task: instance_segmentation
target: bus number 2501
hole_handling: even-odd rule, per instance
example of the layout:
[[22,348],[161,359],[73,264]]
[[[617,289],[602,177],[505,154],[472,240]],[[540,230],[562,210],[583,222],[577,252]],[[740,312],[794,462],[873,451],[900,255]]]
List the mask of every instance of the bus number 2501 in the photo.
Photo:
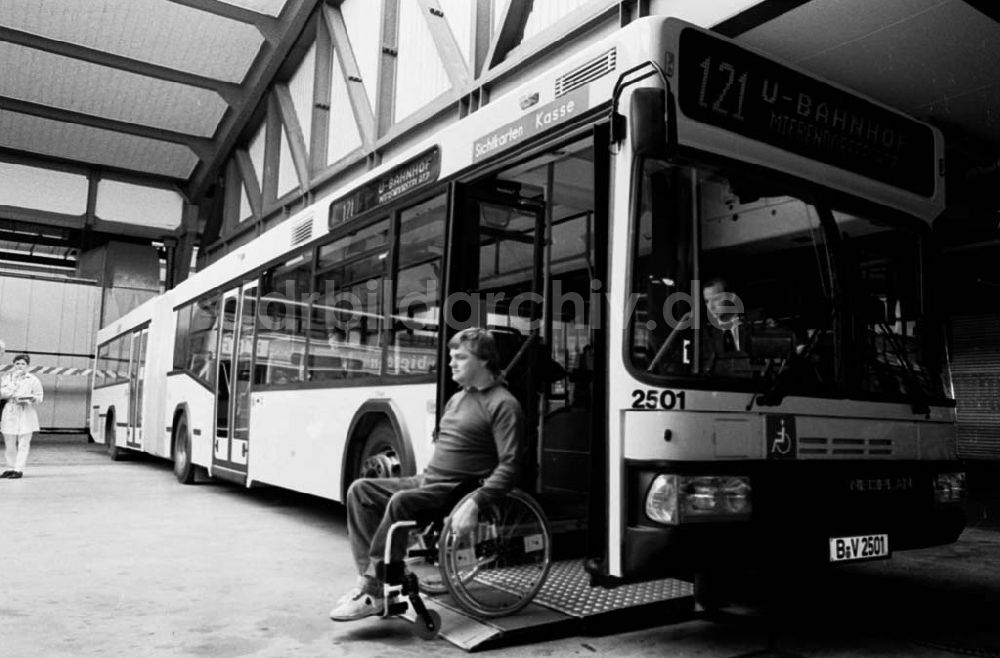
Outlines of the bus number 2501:
[[632,403],[632,409],[665,409],[669,410],[685,408],[685,392],[681,391],[650,389],[636,389],[632,391],[633,400]]

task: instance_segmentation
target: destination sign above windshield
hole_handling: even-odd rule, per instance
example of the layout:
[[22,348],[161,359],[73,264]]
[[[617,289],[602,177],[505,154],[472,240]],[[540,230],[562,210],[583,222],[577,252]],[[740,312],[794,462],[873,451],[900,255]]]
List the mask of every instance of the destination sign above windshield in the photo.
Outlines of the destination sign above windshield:
[[680,34],[679,57],[679,102],[682,113],[692,119],[737,133],[746,137],[928,197],[934,195],[936,169],[934,135],[928,126],[829,84],[776,63],[724,40],[694,29],[684,29]]

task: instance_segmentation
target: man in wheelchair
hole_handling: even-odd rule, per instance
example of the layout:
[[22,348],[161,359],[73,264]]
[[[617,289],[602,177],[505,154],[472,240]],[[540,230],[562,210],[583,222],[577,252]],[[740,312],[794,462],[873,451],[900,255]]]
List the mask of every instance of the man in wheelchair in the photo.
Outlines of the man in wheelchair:
[[[470,498],[451,512],[451,526],[457,533],[470,532],[477,527],[480,505],[502,499],[517,484],[524,455],[524,415],[519,403],[500,378],[497,347],[493,336],[486,329],[470,328],[455,335],[449,343],[451,376],[461,388],[447,403],[440,421],[432,457],[423,474],[401,478],[366,478],[355,481],[349,488],[346,501],[349,539],[359,575],[357,585],[339,599],[329,615],[335,621],[350,621],[381,614],[384,608],[383,585],[380,575],[390,528],[397,521],[427,521],[446,514],[458,488],[473,480],[483,481]],[[393,560],[402,559],[403,555],[394,555]]]

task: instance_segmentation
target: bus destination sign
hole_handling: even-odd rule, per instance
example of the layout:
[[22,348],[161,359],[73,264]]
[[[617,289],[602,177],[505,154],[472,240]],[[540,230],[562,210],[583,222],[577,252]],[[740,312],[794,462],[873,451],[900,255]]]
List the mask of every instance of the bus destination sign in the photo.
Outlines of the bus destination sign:
[[688,117],[857,174],[927,197],[934,195],[936,170],[934,136],[929,127],[836,87],[778,64],[726,41],[693,29],[686,29],[681,32],[679,50],[679,94],[681,111]]
[[506,124],[473,141],[473,163],[477,162],[484,158],[497,154],[519,145],[532,136],[571,120],[588,109],[589,99],[588,88],[584,87],[563,95],[556,99],[531,111],[515,121]]
[[440,148],[435,146],[430,149],[374,179],[366,183],[343,198],[339,199],[331,204],[329,214],[329,226],[333,227],[356,216],[385,204],[406,193],[435,182],[440,175]]

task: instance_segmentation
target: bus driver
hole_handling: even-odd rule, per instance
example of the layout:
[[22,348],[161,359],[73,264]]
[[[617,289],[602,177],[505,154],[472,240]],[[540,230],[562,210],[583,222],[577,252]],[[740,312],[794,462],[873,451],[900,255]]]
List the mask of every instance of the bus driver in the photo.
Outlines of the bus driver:
[[416,520],[441,514],[457,486],[471,479],[483,480],[482,484],[466,502],[452,512],[452,525],[457,533],[469,532],[477,527],[479,504],[504,497],[517,483],[524,451],[523,433],[524,417],[520,405],[499,376],[497,347],[493,337],[486,329],[470,328],[455,335],[449,343],[452,378],[461,388],[447,403],[441,418],[431,459],[422,475],[401,478],[365,478],[355,481],[349,488],[346,501],[349,538],[359,577],[355,587],[337,601],[329,616],[335,621],[349,621],[383,613],[383,584],[377,577],[377,564],[383,560],[388,531],[395,521]]

